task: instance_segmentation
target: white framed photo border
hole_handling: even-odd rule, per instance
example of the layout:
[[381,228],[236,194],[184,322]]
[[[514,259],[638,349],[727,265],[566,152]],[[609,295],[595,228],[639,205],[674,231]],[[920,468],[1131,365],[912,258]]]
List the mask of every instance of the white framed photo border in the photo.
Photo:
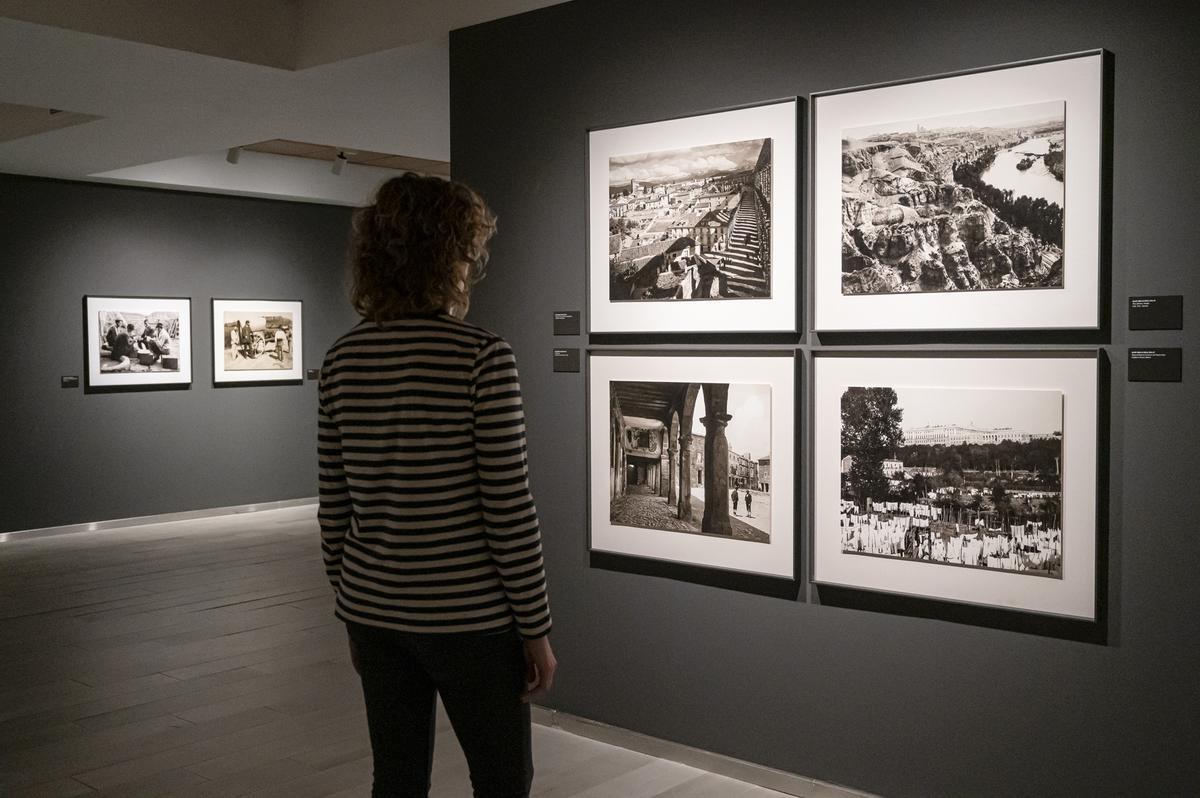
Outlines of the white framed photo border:
[[1097,620],[1098,478],[1100,463],[1101,354],[1092,349],[1039,352],[831,352],[814,352],[812,378],[813,445],[812,470],[812,580],[816,583],[1093,621]]
[[85,391],[147,390],[188,388],[192,381],[191,298],[169,297],[85,295],[83,299],[84,321]]
[[[792,352],[591,351],[587,363],[588,416],[589,550],[785,579],[796,579],[796,359]],[[726,458],[724,475],[716,468],[717,458]]]
[[588,333],[677,333],[795,332],[800,275],[797,242],[799,107],[796,97],[756,105],[672,119],[588,130]]
[[303,304],[301,300],[229,299],[213,298],[211,302],[211,336],[214,386],[257,385],[275,383],[300,384],[303,380]]
[[1106,253],[1102,227],[1106,207],[1108,130],[1105,85],[1110,55],[1099,50],[812,95],[811,142],[812,315],[815,331],[886,331],[1096,329],[1101,325]]

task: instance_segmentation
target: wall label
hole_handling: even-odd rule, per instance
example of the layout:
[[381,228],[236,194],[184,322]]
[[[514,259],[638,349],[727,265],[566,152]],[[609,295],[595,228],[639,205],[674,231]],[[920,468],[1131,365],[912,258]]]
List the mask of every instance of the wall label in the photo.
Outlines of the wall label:
[[577,348],[553,349],[553,372],[580,372],[580,350]]
[[76,375],[69,376],[61,376],[61,387],[65,389],[72,388],[78,388],[80,384],[80,378]]
[[1183,295],[1163,295],[1161,296],[1131,296],[1129,300],[1129,330],[1181,330],[1183,326]]
[[1182,348],[1130,348],[1128,358],[1128,381],[1165,382],[1182,382]]
[[577,310],[572,311],[555,311],[553,314],[553,335],[579,335],[581,328],[580,323],[581,313]]
[[311,369],[306,369],[306,380],[319,380],[319,369]]

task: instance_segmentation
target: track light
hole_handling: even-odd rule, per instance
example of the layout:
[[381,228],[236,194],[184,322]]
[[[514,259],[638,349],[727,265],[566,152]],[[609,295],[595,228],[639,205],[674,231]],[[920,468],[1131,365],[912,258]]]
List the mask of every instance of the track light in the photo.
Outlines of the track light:
[[227,152],[226,161],[231,164],[238,164],[242,151],[241,147],[232,147]]
[[345,151],[339,150],[336,154],[332,166],[332,173],[339,176],[342,172],[345,166],[349,161],[349,156]]

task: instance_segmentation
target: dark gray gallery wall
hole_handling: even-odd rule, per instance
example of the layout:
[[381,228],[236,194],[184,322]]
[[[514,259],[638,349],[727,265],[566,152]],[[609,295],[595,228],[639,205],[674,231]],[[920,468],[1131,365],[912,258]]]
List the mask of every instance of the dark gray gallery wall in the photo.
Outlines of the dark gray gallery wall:
[[[543,521],[561,676],[547,702],[570,713],[887,796],[1193,795],[1198,779],[1200,684],[1200,445],[1195,422],[1200,374],[1197,340],[1200,275],[1194,242],[1200,210],[1195,164],[1199,61],[1191,4],[1106,2],[892,2],[888,3],[578,0],[549,9],[456,32],[451,36],[452,159],[456,176],[482,189],[500,216],[490,276],[477,292],[472,319],[509,336],[521,362],[529,425],[532,478]],[[1057,343],[1102,344],[1112,360],[1109,607],[1099,643],[970,623],[831,606],[808,584],[795,602],[588,566],[583,375],[551,373],[552,346],[586,346],[586,338],[551,338],[552,311],[585,307],[585,130],[851,86],[1097,48],[1115,54],[1112,328],[1098,337],[1057,336]],[[1127,346],[1186,344],[1183,385],[1126,383],[1124,362]],[[1185,294],[1187,331],[1128,333],[1126,297],[1156,293]],[[817,336],[802,335],[797,347],[806,361]]]
[[[4,289],[0,294],[7,365],[4,369],[3,457],[0,461],[0,531],[5,531],[312,496],[316,494],[315,443],[315,385],[217,388],[212,387],[211,297],[303,299],[305,364],[317,368],[329,343],[355,321],[344,292],[344,259],[349,220],[347,208],[66,182],[0,175],[0,255]],[[175,296],[192,298],[193,382],[191,389],[96,395],[59,387],[61,375],[84,375],[82,298],[85,294]]]

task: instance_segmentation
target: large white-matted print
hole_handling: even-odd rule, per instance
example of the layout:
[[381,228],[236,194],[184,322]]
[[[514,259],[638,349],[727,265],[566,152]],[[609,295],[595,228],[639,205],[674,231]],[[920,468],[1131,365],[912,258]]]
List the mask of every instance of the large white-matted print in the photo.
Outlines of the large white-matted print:
[[814,100],[814,265],[813,269],[814,325],[817,330],[897,330],[1095,328],[1099,322],[1103,123],[1103,55],[1098,52],[961,74],[817,95]]
[[214,383],[221,384],[303,381],[303,339],[302,302],[279,300],[250,300],[212,299],[212,330]]
[[589,256],[590,326],[592,332],[680,332],[792,330],[795,324],[796,103],[788,102],[626,127],[594,130],[589,133]]
[[814,581],[1083,618],[1095,617],[1095,589],[1098,367],[1095,353],[853,356],[819,352],[814,362]]
[[794,357],[739,352],[734,355],[592,353],[589,359],[589,454],[591,497],[591,547],[596,550],[786,577],[793,577],[794,469]]
[[191,383],[191,345],[190,300],[185,298],[85,296],[84,300],[87,388],[181,387]]

